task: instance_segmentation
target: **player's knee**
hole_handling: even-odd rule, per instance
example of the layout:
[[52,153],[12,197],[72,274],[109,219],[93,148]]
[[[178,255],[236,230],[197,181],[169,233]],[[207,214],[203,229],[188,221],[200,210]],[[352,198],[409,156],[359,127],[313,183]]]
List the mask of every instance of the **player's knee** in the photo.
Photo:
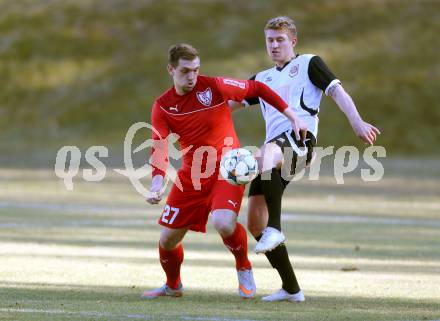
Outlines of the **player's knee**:
[[260,156],[257,160],[259,168],[261,172],[265,172],[270,170],[273,168],[281,168],[283,161],[283,154],[281,148],[275,144],[269,143],[262,147]]
[[170,235],[161,235],[159,243],[161,248],[165,250],[171,250],[175,248],[177,246],[178,242],[175,238]]
[[230,235],[232,235],[235,230],[235,223],[231,222],[221,222],[214,225],[214,226],[217,231],[221,236],[226,237]]
[[213,226],[222,237],[226,237],[231,235],[235,232],[236,224],[237,214],[230,210],[216,210],[212,213],[211,217]]
[[232,235],[235,230],[236,226],[236,224],[235,220],[226,220],[228,219],[223,220],[219,219],[215,219],[214,221],[213,219],[213,225],[214,227],[221,236],[225,237],[231,235]]

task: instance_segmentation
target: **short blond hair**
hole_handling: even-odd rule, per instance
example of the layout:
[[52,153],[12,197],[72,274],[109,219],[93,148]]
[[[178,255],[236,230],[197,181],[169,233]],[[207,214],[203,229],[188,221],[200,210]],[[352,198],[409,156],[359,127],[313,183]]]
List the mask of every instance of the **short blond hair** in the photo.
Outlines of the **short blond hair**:
[[179,59],[189,60],[191,61],[200,56],[197,50],[191,45],[184,43],[178,43],[178,44],[171,46],[168,51],[168,63],[174,67],[178,67]]
[[268,21],[264,29],[265,30],[281,30],[287,33],[291,38],[297,36],[297,32],[295,22],[290,18],[286,16],[279,16],[274,18],[273,18]]

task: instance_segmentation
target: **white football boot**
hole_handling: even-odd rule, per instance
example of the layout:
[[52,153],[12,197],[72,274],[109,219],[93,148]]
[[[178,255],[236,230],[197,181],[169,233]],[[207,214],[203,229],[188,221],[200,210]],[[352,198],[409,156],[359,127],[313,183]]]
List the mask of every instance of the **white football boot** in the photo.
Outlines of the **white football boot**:
[[142,299],[153,299],[164,296],[179,297],[183,296],[183,289],[182,284],[180,284],[178,289],[174,289],[170,288],[167,284],[165,284],[161,287],[150,291],[145,291],[141,296]]
[[256,286],[255,281],[253,275],[252,269],[245,269],[237,271],[237,272],[239,287],[238,289],[239,295],[244,299],[254,298],[256,291]]
[[261,299],[261,301],[266,302],[286,301],[293,302],[304,302],[305,298],[303,292],[300,290],[298,293],[294,294],[290,294],[283,289],[281,289],[276,292],[270,295],[266,296]]
[[283,233],[274,228],[270,227],[266,227],[264,230],[261,238],[257,243],[255,247],[255,253],[259,254],[260,253],[264,253],[272,250],[285,241],[285,237]]

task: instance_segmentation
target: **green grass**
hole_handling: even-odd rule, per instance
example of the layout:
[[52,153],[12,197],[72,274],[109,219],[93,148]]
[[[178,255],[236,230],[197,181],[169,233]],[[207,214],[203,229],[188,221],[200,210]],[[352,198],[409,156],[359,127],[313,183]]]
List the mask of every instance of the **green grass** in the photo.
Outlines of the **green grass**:
[[[385,164],[385,179],[374,183],[361,182],[357,173],[346,177],[346,184],[338,187],[325,170],[319,182],[304,180],[288,187],[283,208],[285,213],[283,227],[288,240],[288,247],[295,270],[307,298],[304,304],[273,303],[265,305],[257,300],[281,287],[280,282],[264,257],[251,253],[256,241],[250,240],[250,255],[258,288],[256,300],[245,301],[238,298],[234,260],[210,225],[207,234],[189,233],[184,240],[185,254],[182,276],[186,291],[184,297],[179,299],[165,298],[143,302],[139,297],[141,291],[162,285],[164,275],[158,262],[157,243],[160,228],[155,224],[161,208],[147,205],[125,178],[112,173],[102,182],[96,183],[74,180],[74,191],[68,192],[50,170],[0,169],[0,320],[270,320],[352,320],[367,321],[390,320],[434,320],[440,318],[440,269],[440,249],[438,245],[440,198],[440,169],[437,161],[410,161],[388,160]],[[239,219],[245,224],[246,198]],[[347,273],[343,269],[355,269]]]
[[[322,56],[352,95],[365,119],[377,125],[383,133],[379,141],[392,154],[438,155],[436,145],[440,138],[437,128],[440,118],[437,97],[440,69],[436,44],[440,10],[438,1],[387,0],[339,1],[262,1],[147,1],[101,0],[81,1],[5,0],[0,2],[0,78],[2,82],[0,93],[0,156],[4,163],[48,163],[53,153],[62,145],[120,145],[127,129],[133,122],[149,120],[149,112],[153,99],[170,86],[171,82],[165,70],[167,49],[171,44],[184,41],[192,43],[201,50],[203,72],[212,75],[226,75],[245,78],[272,64],[266,57],[262,29],[268,18],[281,14],[290,15],[296,20],[299,32],[298,53],[312,52]],[[356,140],[345,118],[330,99],[325,98],[321,109],[320,142],[323,146],[355,144]],[[239,114],[235,117],[239,135],[246,144],[260,144],[264,128],[257,112]],[[39,156],[30,159],[25,156],[30,153]],[[10,160],[9,155],[19,155]]]

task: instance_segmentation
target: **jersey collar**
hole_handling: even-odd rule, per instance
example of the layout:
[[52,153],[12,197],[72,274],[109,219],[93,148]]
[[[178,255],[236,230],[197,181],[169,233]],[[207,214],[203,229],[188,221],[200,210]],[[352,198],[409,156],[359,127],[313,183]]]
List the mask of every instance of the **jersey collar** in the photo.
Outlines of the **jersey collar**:
[[285,68],[288,64],[299,56],[299,54],[296,54],[296,56],[294,58],[287,62],[281,67],[275,66],[276,70],[280,72]]

